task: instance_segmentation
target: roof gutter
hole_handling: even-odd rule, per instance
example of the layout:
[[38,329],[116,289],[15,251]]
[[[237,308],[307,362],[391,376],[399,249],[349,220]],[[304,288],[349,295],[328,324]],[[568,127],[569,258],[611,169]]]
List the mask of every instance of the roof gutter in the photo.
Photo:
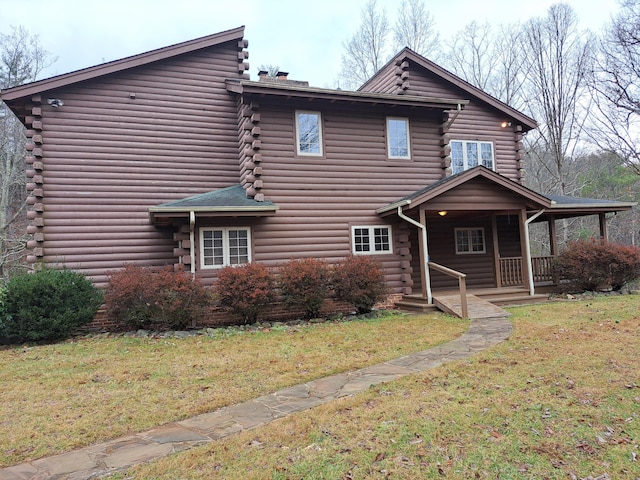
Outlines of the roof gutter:
[[395,210],[400,207],[408,205],[412,202],[408,199],[404,199],[393,203],[377,209],[375,213],[380,214],[385,213],[390,211]]
[[189,212],[190,218],[190,224],[189,222],[190,227],[189,231],[190,239],[190,271],[192,275],[192,279],[195,280],[196,267],[195,264],[196,260],[195,249],[195,220],[196,218],[194,209]]

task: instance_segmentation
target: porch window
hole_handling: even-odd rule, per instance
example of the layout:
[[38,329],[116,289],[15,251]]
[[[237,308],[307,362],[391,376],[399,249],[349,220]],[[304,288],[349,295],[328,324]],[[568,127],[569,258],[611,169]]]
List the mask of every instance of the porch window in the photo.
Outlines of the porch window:
[[464,140],[453,140],[450,142],[451,150],[451,159],[452,173],[455,174],[479,165],[482,165],[492,170],[495,169],[493,142],[468,141]]
[[455,228],[456,246],[456,254],[481,254],[486,252],[484,233],[484,228]]
[[352,252],[357,255],[380,254],[391,253],[392,249],[391,230],[390,226],[357,226],[352,228]]
[[296,111],[296,129],[297,151],[298,155],[307,155],[322,156],[322,133],[321,116],[320,112],[304,111]]
[[410,159],[409,125],[409,121],[407,118],[389,117],[387,119],[387,133],[388,155],[389,159]]
[[212,268],[219,268],[231,265],[238,265],[247,263],[251,261],[250,242],[250,229],[247,227],[226,227],[224,228],[204,228],[200,229],[200,246],[201,268],[205,269]]

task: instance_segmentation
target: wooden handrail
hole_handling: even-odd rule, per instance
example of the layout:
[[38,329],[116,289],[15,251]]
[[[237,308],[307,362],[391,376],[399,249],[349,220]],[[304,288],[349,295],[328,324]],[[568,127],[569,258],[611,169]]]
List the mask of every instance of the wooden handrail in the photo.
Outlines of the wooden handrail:
[[460,295],[461,297],[461,316],[466,319],[469,318],[468,313],[468,308],[466,290],[466,274],[457,271],[436,263],[432,262],[428,262],[428,266],[435,270],[447,275],[454,277],[458,279]]

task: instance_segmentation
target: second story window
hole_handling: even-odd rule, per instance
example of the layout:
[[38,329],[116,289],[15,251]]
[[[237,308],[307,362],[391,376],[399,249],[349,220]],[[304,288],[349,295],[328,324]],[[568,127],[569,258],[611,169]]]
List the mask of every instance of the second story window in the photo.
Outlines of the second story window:
[[388,157],[392,159],[410,159],[409,125],[409,121],[407,118],[393,117],[387,117],[387,137]]
[[313,155],[322,156],[322,135],[321,114],[318,112],[304,111],[296,111],[296,127],[297,153],[300,155]]
[[492,170],[495,170],[494,153],[493,143],[489,142],[458,140],[453,140],[450,142],[451,150],[451,159],[452,173],[455,174],[477,166],[482,165]]

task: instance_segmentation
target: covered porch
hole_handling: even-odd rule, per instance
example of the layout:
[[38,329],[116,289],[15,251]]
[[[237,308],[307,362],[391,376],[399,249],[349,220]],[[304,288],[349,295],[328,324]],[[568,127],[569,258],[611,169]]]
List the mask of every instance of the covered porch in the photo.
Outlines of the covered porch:
[[[408,272],[406,276],[405,301],[421,298],[424,305],[435,305],[434,298],[455,291],[460,298],[460,316],[468,317],[467,296],[474,291],[482,291],[485,297],[491,297],[487,290],[495,292],[494,299],[509,290],[515,290],[520,302],[524,296],[534,300],[542,290],[547,291],[560,280],[553,277],[552,266],[553,258],[559,253],[556,221],[565,218],[587,215],[598,215],[601,240],[606,241],[606,214],[630,209],[634,204],[626,203],[539,194],[484,167],[476,167],[443,180],[377,210],[379,215],[397,217],[400,230],[409,231],[405,235],[410,250],[409,261],[405,262]],[[549,251],[544,254],[533,254],[529,230],[531,223],[542,223],[547,225]]]

